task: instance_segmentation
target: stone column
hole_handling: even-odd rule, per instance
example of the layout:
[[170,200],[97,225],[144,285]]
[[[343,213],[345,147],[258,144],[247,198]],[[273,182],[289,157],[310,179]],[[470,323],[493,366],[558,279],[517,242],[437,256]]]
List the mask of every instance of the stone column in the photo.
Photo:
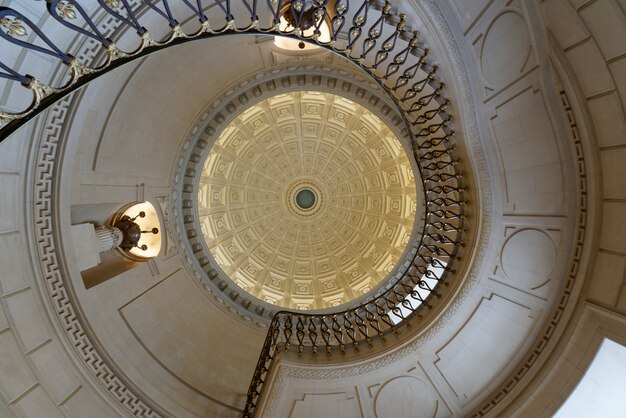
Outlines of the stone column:
[[100,226],[95,229],[98,242],[98,249],[100,253],[108,251],[117,247],[122,243],[123,239],[123,233],[119,228],[111,226]]

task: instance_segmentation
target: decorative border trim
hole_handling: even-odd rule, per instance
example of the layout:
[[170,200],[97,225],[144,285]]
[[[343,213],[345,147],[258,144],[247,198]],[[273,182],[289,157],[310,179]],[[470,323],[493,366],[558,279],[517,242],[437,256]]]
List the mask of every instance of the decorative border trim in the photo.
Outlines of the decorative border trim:
[[[583,251],[583,243],[588,220],[587,207],[587,186],[585,162],[582,146],[574,114],[565,91],[561,89],[560,96],[564,111],[568,117],[570,131],[573,137],[576,162],[578,203],[576,222],[575,243],[570,268],[564,285],[555,305],[547,308],[552,310],[552,314],[546,318],[543,331],[530,353],[517,369],[506,381],[501,384],[499,389],[490,394],[488,398],[480,403],[480,407],[474,409],[472,417],[477,418],[486,416],[497,406],[501,404],[533,367],[548,345],[548,341],[554,336],[557,327],[563,318],[578,275]],[[436,0],[424,0],[424,7],[432,18],[442,40],[446,45],[449,53],[461,77],[464,91],[471,96],[471,87],[468,74],[455,36],[450,27],[446,17],[442,12],[440,6]],[[473,102],[469,96],[471,112],[476,120],[476,110]]]
[[[30,224],[29,233],[33,237],[40,266],[41,280],[46,290],[40,289],[45,294],[55,312],[61,328],[66,332],[67,341],[73,346],[87,368],[111,396],[116,401],[133,416],[155,418],[163,416],[159,412],[125,383],[115,372],[107,359],[103,357],[94,343],[89,328],[79,314],[80,308],[73,299],[69,275],[61,261],[58,219],[55,215],[58,205],[53,196],[58,190],[59,167],[57,163],[62,152],[64,139],[64,127],[73,107],[75,94],[70,94],[51,107],[41,118],[43,128],[39,135],[34,136],[32,146],[34,151],[30,161],[31,177],[28,184],[31,195],[30,209],[35,222]],[[101,45],[92,39],[88,39],[83,42],[77,57],[86,62],[95,61],[101,52]],[[102,12],[97,20],[103,33],[113,34],[117,32],[119,22]],[[135,7],[139,0],[129,0],[129,4]]]
[[[312,379],[333,379],[353,376],[369,372],[391,364],[413,353],[438,333],[476,283],[476,274],[484,261],[487,240],[492,222],[491,215],[488,211],[492,202],[491,189],[489,185],[487,164],[480,144],[477,123],[477,115],[468,74],[455,37],[436,0],[425,0],[424,5],[438,30],[438,33],[448,48],[448,55],[454,64],[460,78],[459,93],[463,100],[453,101],[465,105],[463,114],[466,128],[466,139],[477,167],[481,190],[482,214],[482,232],[478,242],[479,246],[470,278],[445,314],[429,331],[406,346],[389,355],[384,355],[368,363],[353,367],[327,369],[297,368],[280,365],[273,377],[272,390],[265,399],[264,417],[273,417],[278,407],[279,396],[285,389],[287,378]],[[571,263],[565,283],[550,316],[546,317],[543,333],[539,335],[536,343],[514,373],[501,384],[499,389],[490,394],[472,413],[472,418],[479,418],[487,416],[502,403],[538,362],[549,341],[555,334],[564,317],[564,313],[572,296],[576,279],[580,272],[580,264],[583,253],[583,245],[588,219],[587,183],[585,159],[577,123],[565,89],[560,92],[561,104],[569,122],[569,130],[572,136],[576,162],[578,202],[579,206],[576,216],[575,244]]]
[[71,95],[53,107],[48,114],[43,134],[35,155],[35,167],[32,182],[32,210],[36,220],[33,227],[37,253],[40,263],[42,276],[48,296],[68,339],[89,370],[115,399],[134,416],[156,418],[161,416],[158,412],[126,385],[116,374],[95,346],[82,318],[78,315],[79,310],[71,294],[68,275],[58,261],[62,256],[58,253],[59,239],[58,232],[60,228],[56,217],[57,203],[53,197],[58,187],[59,170],[56,164],[61,153],[63,140],[62,127],[70,109]]
[[474,250],[473,259],[466,277],[448,306],[442,312],[440,316],[433,321],[419,334],[410,336],[413,340],[389,354],[384,354],[367,363],[350,367],[337,367],[333,369],[325,369],[297,368],[281,365],[272,376],[271,393],[264,393],[263,402],[263,417],[273,418],[278,407],[279,395],[284,392],[288,377],[307,379],[332,379],[348,377],[373,371],[384,367],[410,355],[436,337],[443,328],[450,322],[479,281],[479,274],[486,260],[489,240],[493,227],[493,219],[491,211],[493,199],[488,167],[478,128],[478,115],[473,98],[473,90],[456,40],[445,18],[440,10],[436,0],[424,0],[424,7],[429,11],[440,36],[446,42],[448,56],[458,71],[457,90],[457,97],[451,101],[452,106],[457,108],[455,113],[463,117],[463,131],[457,128],[457,135],[464,134],[465,143],[474,164],[474,171],[478,185],[478,192],[475,197],[478,201],[480,209],[475,215],[479,235],[475,239],[476,245]]
[[524,378],[536,364],[547,346],[550,339],[555,335],[557,327],[565,316],[564,314],[569,302],[572,298],[575,282],[579,274],[580,263],[583,253],[583,246],[588,218],[587,207],[587,184],[585,160],[579,131],[575,116],[565,89],[561,90],[560,95],[562,109],[567,116],[569,130],[574,147],[576,163],[578,201],[579,205],[576,218],[577,220],[575,238],[576,242],[569,271],[563,288],[557,303],[544,328],[544,332],[538,339],[530,353],[515,373],[502,385],[500,389],[491,395],[473,415],[474,418],[484,417],[506,398]]

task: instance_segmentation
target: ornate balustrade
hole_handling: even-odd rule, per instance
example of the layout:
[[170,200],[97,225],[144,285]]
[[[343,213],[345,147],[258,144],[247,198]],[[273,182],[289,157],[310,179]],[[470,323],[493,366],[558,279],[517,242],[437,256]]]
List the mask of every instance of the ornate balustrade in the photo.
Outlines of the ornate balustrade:
[[[123,64],[156,51],[185,42],[229,34],[273,34],[312,43],[332,51],[358,66],[378,83],[403,116],[406,132],[412,143],[425,194],[425,209],[420,242],[410,254],[402,274],[363,304],[348,310],[327,314],[280,311],[273,317],[248,393],[244,416],[254,416],[264,383],[279,351],[294,349],[303,354],[332,353],[359,349],[402,329],[406,321],[420,319],[423,309],[429,309],[441,295],[441,289],[452,281],[462,246],[462,235],[466,228],[463,172],[455,150],[450,101],[444,94],[445,84],[439,78],[437,65],[432,62],[418,32],[411,30],[403,14],[397,14],[389,2],[336,0],[210,0],[97,0],[98,6],[90,15],[81,0],[47,0],[40,4],[68,37],[99,42],[102,53],[89,62],[78,60],[76,51],[63,49],[55,39],[59,32],[47,34],[17,9],[0,6],[0,49],[12,44],[29,52],[53,57],[69,76],[62,85],[46,85],[33,74],[26,74],[11,65],[0,52],[0,77],[32,93],[31,104],[19,111],[0,110],[0,140],[5,138],[48,106],[93,79]],[[106,35],[95,17],[103,14],[114,20],[118,29]],[[114,40],[135,33],[137,47],[131,50],[122,50]],[[150,33],[167,30],[167,35],[156,40]]]

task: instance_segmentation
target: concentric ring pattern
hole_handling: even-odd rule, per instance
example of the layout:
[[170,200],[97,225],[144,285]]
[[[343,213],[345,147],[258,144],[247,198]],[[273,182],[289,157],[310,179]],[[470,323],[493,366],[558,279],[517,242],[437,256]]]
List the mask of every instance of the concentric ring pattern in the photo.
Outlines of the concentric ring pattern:
[[[409,244],[415,237],[418,193],[413,169],[405,150],[390,128],[366,108],[348,99],[328,93],[305,91],[277,95],[251,106],[234,119],[222,132],[213,145],[205,161],[198,192],[198,215],[206,243],[217,264],[239,287],[263,301],[285,307],[306,310],[337,306],[361,296],[394,272]],[[313,195],[313,202],[308,208],[298,204],[297,197],[301,190],[309,190]]]

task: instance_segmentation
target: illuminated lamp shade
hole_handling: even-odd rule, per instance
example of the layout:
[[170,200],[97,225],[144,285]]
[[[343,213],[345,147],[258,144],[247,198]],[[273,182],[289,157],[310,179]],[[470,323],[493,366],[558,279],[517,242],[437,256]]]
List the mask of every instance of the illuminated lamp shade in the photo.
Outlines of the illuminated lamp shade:
[[[162,229],[158,214],[154,206],[148,202],[143,202],[129,207],[122,213],[120,218],[125,215],[131,218],[134,218],[133,222],[137,224],[141,230],[150,233],[142,233],[136,247],[127,250],[129,254],[140,259],[147,259],[156,257],[160,253],[162,242]],[[151,233],[155,227],[158,233]],[[136,216],[141,213],[145,216]]]
[[[282,36],[275,36],[274,45],[282,49],[296,51],[307,51],[320,48],[314,44],[299,40]],[[295,26],[291,12],[290,2],[282,9],[279,25],[281,32],[290,32],[294,30]],[[319,27],[320,34],[317,39],[322,42],[328,42],[331,40],[330,19],[328,14]],[[307,14],[305,10],[303,17],[303,37],[310,37],[314,35],[316,25],[305,22]],[[310,15],[313,15],[313,9],[311,5],[307,6],[312,9]],[[312,16],[308,16],[309,20]],[[307,7],[306,3],[305,1],[305,7]]]

